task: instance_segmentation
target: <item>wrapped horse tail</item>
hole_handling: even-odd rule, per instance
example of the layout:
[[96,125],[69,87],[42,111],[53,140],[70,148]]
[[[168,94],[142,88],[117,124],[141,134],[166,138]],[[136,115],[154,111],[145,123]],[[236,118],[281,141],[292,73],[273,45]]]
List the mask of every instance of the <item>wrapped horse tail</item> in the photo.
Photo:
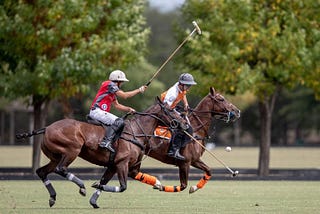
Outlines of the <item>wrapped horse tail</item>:
[[19,139],[27,138],[35,135],[44,134],[46,129],[46,128],[47,127],[36,130],[31,131],[33,132],[28,132],[17,134],[16,133],[16,138]]

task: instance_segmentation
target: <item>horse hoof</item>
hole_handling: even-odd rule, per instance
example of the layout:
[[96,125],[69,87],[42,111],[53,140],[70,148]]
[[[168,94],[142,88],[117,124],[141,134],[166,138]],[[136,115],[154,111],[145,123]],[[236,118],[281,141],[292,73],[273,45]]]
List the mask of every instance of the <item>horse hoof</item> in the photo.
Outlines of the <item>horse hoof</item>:
[[153,189],[158,190],[162,187],[158,185],[154,185],[153,188]]
[[92,184],[91,187],[98,189],[101,189],[101,186],[99,182],[96,182]]
[[51,198],[49,200],[49,206],[52,207],[55,203],[55,199]]
[[96,204],[90,204],[92,205],[94,209],[96,209],[101,208]]
[[96,203],[90,200],[90,203],[94,209],[96,209],[100,208]]
[[161,185],[155,185],[154,184],[153,189],[161,191],[165,190],[163,189],[165,188]]
[[191,188],[190,186],[189,192],[190,194],[195,192],[199,189],[198,188],[197,186],[192,186]]
[[82,196],[86,196],[86,189],[84,188],[80,188],[79,192]]

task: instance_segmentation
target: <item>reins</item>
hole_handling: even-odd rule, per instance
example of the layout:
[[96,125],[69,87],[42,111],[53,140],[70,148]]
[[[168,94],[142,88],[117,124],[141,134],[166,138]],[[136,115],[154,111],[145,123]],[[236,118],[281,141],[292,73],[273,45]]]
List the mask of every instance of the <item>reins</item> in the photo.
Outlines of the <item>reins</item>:
[[[129,122],[130,132],[124,131],[121,133],[133,136],[133,139],[127,139],[123,137],[120,136],[120,138],[130,142],[136,145],[142,149],[143,150],[145,150],[145,145],[143,145],[136,139],[139,138],[143,137],[145,138],[145,142],[149,143],[151,137],[155,137],[154,135],[150,134],[146,134],[144,129],[141,125],[137,120],[137,118],[133,118],[132,121],[132,122]],[[158,121],[159,121],[164,125],[168,127],[177,126],[177,125],[179,122],[168,112],[169,110],[165,107],[159,103],[158,103],[165,114],[172,119],[170,122],[170,124],[166,123],[164,120],[153,113],[137,112],[132,113],[137,115],[144,116],[148,116],[153,118]],[[132,124],[133,122],[137,124],[138,127],[142,133],[143,134],[135,134],[133,129]]]

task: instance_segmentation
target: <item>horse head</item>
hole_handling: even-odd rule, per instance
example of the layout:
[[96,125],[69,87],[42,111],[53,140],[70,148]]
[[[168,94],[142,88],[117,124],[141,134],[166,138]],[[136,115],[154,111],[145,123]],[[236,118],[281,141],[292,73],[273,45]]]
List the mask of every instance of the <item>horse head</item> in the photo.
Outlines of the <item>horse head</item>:
[[229,101],[222,95],[219,92],[218,94],[212,86],[210,89],[210,94],[207,96],[210,98],[211,102],[211,109],[213,114],[216,119],[222,120],[226,122],[233,122],[240,118],[240,110],[233,104]]
[[210,93],[201,101],[195,111],[200,110],[197,112],[207,113],[211,113],[212,117],[216,118],[214,119],[222,120],[226,122],[233,122],[240,118],[240,110],[233,104],[224,97],[224,96],[217,92],[215,90],[212,86],[210,89]]

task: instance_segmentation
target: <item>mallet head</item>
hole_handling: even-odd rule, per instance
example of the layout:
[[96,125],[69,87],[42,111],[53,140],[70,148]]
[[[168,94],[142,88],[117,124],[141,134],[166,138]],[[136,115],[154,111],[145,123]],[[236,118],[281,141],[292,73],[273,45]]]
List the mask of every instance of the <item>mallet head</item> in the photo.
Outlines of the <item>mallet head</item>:
[[237,171],[233,171],[235,172],[231,175],[234,177],[236,177],[239,173],[240,172],[236,170]]
[[192,23],[196,29],[197,32],[200,36],[201,34],[202,33],[200,28],[196,22],[197,21],[193,21]]

